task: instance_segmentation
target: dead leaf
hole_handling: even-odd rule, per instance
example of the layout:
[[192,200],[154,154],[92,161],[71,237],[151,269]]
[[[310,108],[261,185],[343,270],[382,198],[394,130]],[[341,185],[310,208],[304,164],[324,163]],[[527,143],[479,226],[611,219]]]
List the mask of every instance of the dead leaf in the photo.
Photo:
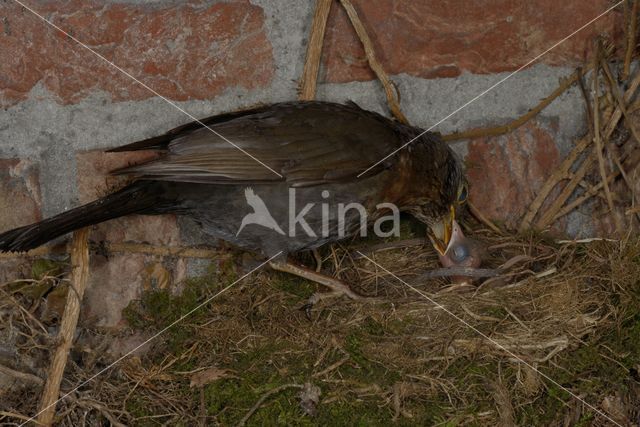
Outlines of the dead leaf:
[[202,387],[208,384],[224,378],[239,378],[231,373],[235,371],[227,369],[223,369],[214,367],[198,372],[192,375],[190,383],[190,388],[197,387]]
[[143,287],[145,291],[153,290],[157,290],[168,289],[171,283],[171,273],[160,263],[155,263],[145,267],[143,275]]

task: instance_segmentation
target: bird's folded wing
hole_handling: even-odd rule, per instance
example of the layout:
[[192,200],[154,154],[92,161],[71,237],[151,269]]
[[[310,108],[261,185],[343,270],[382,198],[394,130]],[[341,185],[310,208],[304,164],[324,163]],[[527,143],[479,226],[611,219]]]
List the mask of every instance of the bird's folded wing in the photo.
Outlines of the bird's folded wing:
[[[198,123],[184,125],[160,136],[119,148],[113,151],[125,151],[143,149],[167,149],[166,154],[157,160],[119,170],[115,174],[131,174],[141,178],[185,182],[227,184],[269,182],[285,180],[293,186],[306,186],[352,179],[395,149],[403,141],[393,122],[379,115],[365,111],[354,105],[315,103],[283,103],[244,112],[212,117],[203,120],[207,128]],[[369,173],[375,173],[390,166],[390,160]]]

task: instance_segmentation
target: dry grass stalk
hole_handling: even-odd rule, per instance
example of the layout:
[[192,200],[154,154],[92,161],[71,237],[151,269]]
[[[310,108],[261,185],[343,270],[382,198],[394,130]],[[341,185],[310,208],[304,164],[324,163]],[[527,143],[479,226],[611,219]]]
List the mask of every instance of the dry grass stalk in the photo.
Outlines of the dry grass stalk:
[[493,231],[499,234],[503,234],[502,230],[497,226],[489,219],[470,201],[467,202],[470,213],[479,221],[488,227]]
[[[594,139],[590,134],[580,140],[554,173],[548,178],[525,214],[520,224],[519,231],[523,232],[531,226],[541,207],[549,198],[551,193],[558,184],[565,180],[569,180],[542,215],[536,222],[536,227],[540,229],[546,228],[556,220],[574,210],[595,195],[603,185],[591,188],[598,188],[594,194],[591,190],[565,206],[566,202],[590,170],[593,163],[598,158],[596,153],[592,153],[583,160],[575,173],[571,173],[573,166],[581,159],[581,155]],[[610,114],[604,114],[606,123],[600,135],[603,140],[609,140],[616,129],[624,113],[620,105],[615,105]],[[637,73],[631,81],[627,90],[622,98],[622,106],[631,104],[640,85],[640,73]],[[609,176],[608,180],[615,179],[617,173],[614,177]],[[627,114],[634,108],[627,108]],[[634,154],[629,157],[635,159]]]
[[543,99],[540,103],[523,115],[517,118],[505,125],[497,126],[489,128],[477,128],[445,135],[441,138],[446,141],[456,141],[458,140],[497,136],[509,133],[515,130],[537,115],[554,100],[565,92],[574,84],[580,80],[583,72],[588,71],[588,70],[576,70],[574,73],[562,80],[559,86],[549,95]]
[[388,104],[392,113],[397,120],[403,123],[407,124],[408,120],[402,112],[399,104],[398,95],[392,82],[377,59],[375,54],[375,50],[366,30],[353,5],[350,0],[339,0],[344,8],[364,48],[367,59],[370,67],[374,72],[381,83],[385,92]]
[[632,5],[630,9],[627,1],[624,2],[625,19],[628,25],[625,32],[626,48],[623,67],[621,77],[623,81],[628,79],[634,52],[636,48],[637,29],[638,7],[638,0],[632,0]]
[[[535,217],[542,206],[558,183],[565,179],[569,178],[571,169],[574,163],[591,143],[592,139],[589,137],[585,137],[580,140],[561,164],[546,181],[538,192],[536,197],[529,207],[520,224],[519,231],[522,232],[530,228]],[[562,205],[565,201],[563,200],[558,204]],[[569,194],[574,189],[568,189]],[[560,200],[559,196],[556,200]]]
[[[635,122],[628,111],[610,68],[608,63],[605,61],[601,61],[601,66],[604,71],[607,78],[608,86],[610,91],[613,95],[616,102],[623,114],[627,126],[634,138],[636,142],[640,144],[640,134],[637,129]],[[613,150],[609,150],[609,156],[612,158],[629,190],[634,195],[634,199],[638,201],[638,196],[636,189],[631,180],[626,173],[624,168],[617,154]],[[634,1],[634,10],[637,8],[637,1]],[[637,14],[637,10],[633,11]],[[635,24],[633,26],[635,30]]]
[[300,90],[299,99],[304,100],[314,100],[316,91],[317,80],[325,34],[326,25],[330,10],[333,0],[316,0],[316,6],[311,28],[302,77],[300,81]]
[[[623,226],[619,218],[616,214],[610,189],[607,178],[607,174],[605,162],[603,155],[604,145],[601,138],[600,117],[600,110],[599,101],[600,97],[599,92],[600,78],[599,80],[600,70],[599,64],[600,62],[600,45],[598,41],[595,54],[595,63],[593,79],[593,88],[594,94],[593,101],[594,105],[593,112],[594,125],[593,134],[596,147],[596,152],[599,168],[601,178],[610,213],[613,216],[619,236],[623,236]],[[624,114],[625,110],[621,106],[620,111]]]
[[72,273],[71,280],[72,291],[67,293],[67,299],[58,337],[58,345],[53,355],[49,371],[42,395],[39,412],[37,419],[41,424],[48,425],[52,424],[59,395],[62,378],[73,339],[80,311],[80,306],[89,275],[89,249],[87,240],[89,229],[84,228],[74,232],[71,250]]
[[41,385],[45,382],[41,378],[35,375],[23,372],[18,371],[10,368],[0,364],[0,373],[6,375],[10,376],[16,379],[37,385]]

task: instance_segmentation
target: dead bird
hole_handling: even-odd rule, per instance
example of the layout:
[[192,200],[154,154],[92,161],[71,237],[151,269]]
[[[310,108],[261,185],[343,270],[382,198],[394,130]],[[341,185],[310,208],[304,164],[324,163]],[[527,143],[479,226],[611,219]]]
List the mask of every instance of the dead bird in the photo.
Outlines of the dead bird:
[[[479,265],[479,258],[469,251],[456,217],[467,198],[467,186],[460,159],[438,136],[363,109],[353,103],[343,104],[313,101],[279,103],[210,117],[175,128],[164,134],[110,150],[116,152],[155,150],[161,152],[160,158],[112,172],[133,177],[133,182],[110,195],[42,221],[0,234],[0,251],[27,251],[74,230],[126,215],[176,214],[192,218],[207,234],[265,258],[280,254],[268,263],[272,268],[312,280],[332,289],[331,295],[344,294],[356,300],[361,297],[340,280],[296,264],[288,259],[288,254],[308,250],[362,233],[372,226],[382,233],[381,222],[392,220],[397,212],[407,212],[428,226],[428,234],[444,265]],[[413,142],[392,156],[387,156],[414,138]]]

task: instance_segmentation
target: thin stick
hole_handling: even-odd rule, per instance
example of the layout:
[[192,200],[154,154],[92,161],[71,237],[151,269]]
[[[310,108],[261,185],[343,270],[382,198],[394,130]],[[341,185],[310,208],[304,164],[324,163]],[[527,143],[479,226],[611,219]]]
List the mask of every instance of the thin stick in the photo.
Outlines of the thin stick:
[[627,109],[622,96],[616,83],[610,68],[607,62],[601,59],[601,66],[607,78],[608,85],[621,112],[629,129],[636,140],[636,141],[640,143],[640,133],[636,130],[635,122],[629,113]]
[[292,388],[303,388],[303,386],[298,384],[284,384],[269,391],[262,395],[258,401],[254,405],[237,424],[238,427],[244,426],[250,417],[257,411],[267,398],[273,395],[281,392],[287,389]]
[[[600,182],[586,189],[585,193],[575,199],[575,200],[561,208],[555,215],[551,221],[552,223],[569,213],[584,203],[592,197],[596,196],[603,187],[603,183]],[[607,178],[609,182],[613,182],[613,181],[620,173],[614,172]]]
[[581,93],[585,102],[585,109],[587,117],[588,125],[588,129],[593,129],[593,114],[591,106],[590,98],[588,94],[585,86],[583,76],[584,78],[584,72],[579,68],[580,77],[579,75],[578,83]]
[[503,233],[498,226],[497,226],[490,220],[470,201],[468,203],[469,210],[472,215],[482,223],[487,226],[495,232],[502,235]]
[[544,229],[552,223],[556,213],[561,209],[565,202],[566,202],[590,169],[595,159],[592,152],[583,162],[564,188],[536,224],[537,229]]
[[[611,214],[613,216],[619,236],[623,237],[623,227],[620,220],[616,214],[607,178],[607,174],[603,154],[603,143],[601,139],[599,100],[599,69],[597,64],[594,69],[593,83],[594,99],[593,98],[594,106],[593,110],[594,122],[594,137],[596,148],[596,153],[598,160],[600,174],[604,187],[604,191]],[[596,62],[598,59],[600,50],[598,46],[596,49]]]
[[20,380],[24,382],[29,382],[36,385],[41,385],[45,382],[41,378],[35,375],[18,371],[10,368],[0,364],[0,373]]
[[539,210],[551,192],[560,181],[567,178],[572,166],[576,160],[591,143],[591,138],[582,138],[576,145],[567,157],[563,161],[560,166],[546,181],[538,193],[521,222],[519,229],[522,232],[530,227]]
[[390,109],[395,118],[402,123],[408,124],[408,120],[402,112],[397,99],[397,94],[393,85],[388,76],[376,58],[373,46],[364,26],[350,0],[339,0],[344,8],[364,48],[365,52],[370,68],[372,69],[383,86]]
[[345,363],[351,358],[348,354],[341,359],[331,365],[323,370],[312,375],[312,377],[316,378],[321,377],[334,370],[338,368]]
[[561,95],[575,83],[581,79],[582,71],[578,70],[562,81],[560,85],[549,95],[545,98],[536,106],[530,110],[525,114],[505,125],[488,128],[477,128],[442,136],[443,141],[454,141],[482,137],[503,135],[509,133],[523,125],[539,113],[545,108],[554,100]]
[[300,81],[300,89],[299,100],[313,100],[315,96],[318,74],[328,15],[332,4],[332,0],[316,0],[316,8],[314,14],[306,55],[302,77]]
[[[616,83],[610,68],[606,61],[601,61],[602,67],[606,75],[609,86],[618,106],[622,112],[626,123],[637,143],[640,143],[640,134],[636,128],[635,121],[630,115],[626,107],[622,96]],[[634,196],[637,201],[638,195],[636,192],[636,188],[628,177],[617,155],[613,152],[609,151],[610,154],[623,177],[624,180],[627,186]],[[634,10],[637,8],[637,1],[634,1]],[[634,26],[635,28],[635,15],[633,18]],[[634,14],[638,12],[635,10]]]
[[153,255],[178,257],[197,258],[217,258],[224,254],[223,251],[216,249],[211,249],[184,247],[177,246],[173,247],[163,247],[145,244],[129,243],[108,243],[105,247],[110,252],[119,253],[139,253]]
[[[572,202],[563,207],[556,215],[553,220],[554,221],[567,214],[585,202],[592,197],[598,194],[603,187],[603,182],[599,182],[587,188],[584,194],[578,197]],[[628,164],[632,169],[640,160],[640,152],[637,150],[631,149],[629,153],[625,153],[626,158],[624,159],[624,163]],[[620,170],[615,170],[607,178],[610,183],[620,175]],[[616,160],[620,161],[621,160],[616,157]],[[622,162],[620,166],[624,166]]]
[[[625,55],[625,59],[621,76],[622,81],[626,81],[630,72],[630,66],[632,61],[636,43],[637,22],[638,8],[638,0],[633,0],[633,4],[630,13],[628,27],[626,33],[626,40],[627,42]],[[629,15],[629,9],[627,4],[625,1],[625,12]]]
[[20,414],[10,412],[6,411],[0,411],[0,417],[7,417],[11,417],[23,420],[27,422],[33,422],[39,425],[41,425],[38,421],[34,420],[27,416]]
[[[570,170],[579,156],[593,140],[591,137],[585,137],[578,142],[572,151],[563,161],[561,165],[552,176],[549,177],[530,206],[529,210],[522,220],[519,230],[523,231],[530,227],[540,208],[551,192],[560,181],[569,177]],[[547,216],[546,221],[540,221],[548,225],[550,216],[557,218],[559,216],[555,212],[559,210],[571,194],[573,190],[580,180],[579,181],[570,183],[574,188],[566,188],[572,191],[563,191],[561,194],[546,212]],[[609,118],[604,131],[605,138],[610,138],[623,114],[619,107],[617,106]],[[631,101],[640,86],[640,72],[634,78],[624,96],[624,101],[625,105]],[[549,221],[553,222],[553,218]]]
[[54,417],[56,404],[60,391],[60,386],[66,363],[68,354],[71,347],[80,311],[80,306],[89,276],[89,265],[88,228],[84,228],[74,232],[71,250],[71,260],[72,264],[71,283],[72,288],[68,293],[63,317],[60,324],[60,331],[57,339],[58,345],[53,356],[39,407],[38,422],[45,425],[51,425]]

